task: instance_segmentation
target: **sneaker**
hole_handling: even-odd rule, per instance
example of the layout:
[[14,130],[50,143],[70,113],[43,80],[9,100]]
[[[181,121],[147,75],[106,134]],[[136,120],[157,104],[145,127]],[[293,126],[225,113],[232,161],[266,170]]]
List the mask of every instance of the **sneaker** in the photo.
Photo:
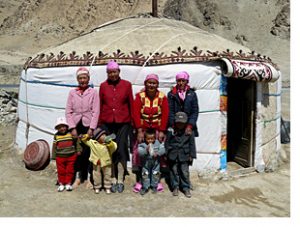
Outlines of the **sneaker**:
[[140,191],[140,195],[145,195],[148,191],[148,189],[142,188]]
[[174,188],[172,194],[174,196],[178,196],[179,193],[178,188]]
[[94,193],[95,191],[95,194],[99,194],[100,193],[100,189],[95,189]]
[[68,191],[72,191],[73,189],[73,187],[69,184],[68,184],[65,186],[67,192]]
[[65,187],[64,185],[60,185],[57,190],[59,192],[60,192],[64,191]]
[[191,198],[191,194],[189,189],[188,189],[184,191],[184,195],[188,198]]
[[117,190],[120,194],[121,193],[124,191],[124,184],[120,183],[117,185]]
[[111,192],[114,193],[116,193],[118,188],[118,185],[116,184],[112,184],[111,188]]
[[111,194],[111,190],[108,188],[106,189],[105,190],[106,195],[107,194]]

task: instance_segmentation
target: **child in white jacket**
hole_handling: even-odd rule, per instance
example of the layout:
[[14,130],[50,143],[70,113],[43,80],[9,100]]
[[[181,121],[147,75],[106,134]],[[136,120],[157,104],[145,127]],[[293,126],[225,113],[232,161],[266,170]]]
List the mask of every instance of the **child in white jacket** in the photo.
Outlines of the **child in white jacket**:
[[81,139],[86,145],[90,147],[91,151],[89,159],[93,166],[93,185],[95,193],[99,194],[102,182],[101,181],[101,170],[104,177],[104,186],[106,194],[111,194],[111,172],[112,156],[113,152],[115,152],[117,148],[117,144],[112,140],[112,137],[106,136],[106,131],[98,127],[94,132],[93,139],[89,138],[88,134],[84,134]]

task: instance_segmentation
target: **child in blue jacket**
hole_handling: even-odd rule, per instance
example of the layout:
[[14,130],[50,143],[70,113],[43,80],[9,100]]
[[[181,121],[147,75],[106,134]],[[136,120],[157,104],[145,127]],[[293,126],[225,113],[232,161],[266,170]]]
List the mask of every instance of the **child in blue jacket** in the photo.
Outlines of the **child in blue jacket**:
[[146,194],[149,190],[150,187],[155,194],[157,192],[157,188],[160,178],[160,156],[162,156],[165,152],[164,143],[161,143],[156,139],[155,130],[148,129],[145,133],[145,142],[138,145],[138,153],[140,157],[142,164],[142,188],[140,192],[141,196],[142,195]]

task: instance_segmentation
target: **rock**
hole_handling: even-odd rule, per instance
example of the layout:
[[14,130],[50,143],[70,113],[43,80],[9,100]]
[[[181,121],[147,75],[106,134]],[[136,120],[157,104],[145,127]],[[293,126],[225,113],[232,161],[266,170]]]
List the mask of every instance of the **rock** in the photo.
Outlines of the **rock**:
[[14,124],[16,123],[17,115],[17,100],[18,94],[15,92],[10,91],[6,91],[2,89],[0,89],[0,96],[1,100],[0,105],[0,125],[9,125]]
[[290,4],[289,3],[285,5],[284,5],[282,9],[273,21],[274,22],[274,26],[272,27],[270,32],[274,35],[284,39],[289,39],[290,37],[290,11],[289,13],[290,8]]

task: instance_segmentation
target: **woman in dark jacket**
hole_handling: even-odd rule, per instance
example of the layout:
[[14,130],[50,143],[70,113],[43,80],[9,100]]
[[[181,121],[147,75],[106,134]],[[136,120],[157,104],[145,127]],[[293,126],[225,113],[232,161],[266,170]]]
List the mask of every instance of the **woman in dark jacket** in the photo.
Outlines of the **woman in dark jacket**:
[[199,109],[197,96],[195,91],[188,85],[189,81],[189,74],[184,71],[180,72],[176,75],[176,86],[172,88],[172,90],[168,93],[169,113],[169,127],[173,127],[175,122],[175,114],[178,112],[185,112],[188,118],[187,125],[185,129],[185,135],[191,135],[193,131],[196,138],[198,135],[197,127],[196,122],[197,122]]

